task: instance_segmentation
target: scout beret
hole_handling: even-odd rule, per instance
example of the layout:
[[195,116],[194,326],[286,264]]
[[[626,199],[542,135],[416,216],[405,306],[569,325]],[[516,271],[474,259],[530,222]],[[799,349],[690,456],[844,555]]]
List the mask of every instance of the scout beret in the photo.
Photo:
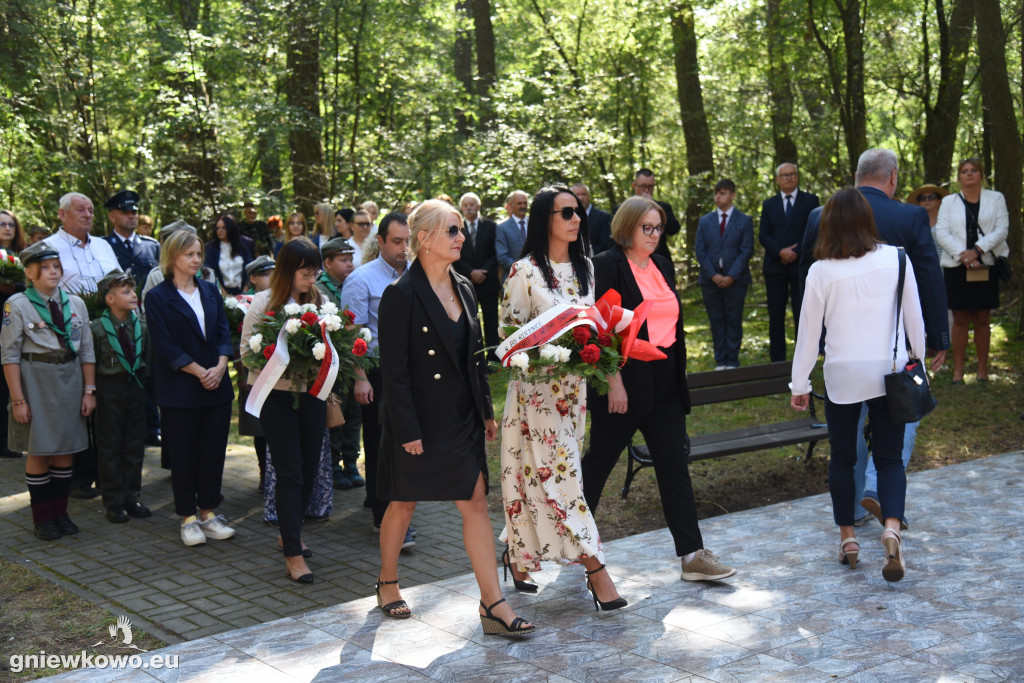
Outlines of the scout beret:
[[269,270],[273,270],[276,266],[274,259],[267,255],[261,255],[246,265],[245,269],[247,274],[251,277],[251,276],[262,273]]
[[134,282],[134,277],[118,269],[114,269],[107,273],[99,282],[97,286],[97,293],[101,296],[105,296],[109,289],[114,286],[122,284],[129,281]]
[[161,238],[167,237],[177,231],[182,230],[188,231],[194,234],[198,234],[196,228],[192,226],[183,220],[180,219],[162,227],[158,233]]
[[23,265],[27,266],[33,263],[51,259],[60,259],[59,253],[49,244],[45,241],[40,241],[23,249],[18,255]]
[[350,244],[346,238],[337,236],[324,243],[321,248],[321,256],[325,259],[333,257],[342,254],[353,254],[355,251],[354,247]]

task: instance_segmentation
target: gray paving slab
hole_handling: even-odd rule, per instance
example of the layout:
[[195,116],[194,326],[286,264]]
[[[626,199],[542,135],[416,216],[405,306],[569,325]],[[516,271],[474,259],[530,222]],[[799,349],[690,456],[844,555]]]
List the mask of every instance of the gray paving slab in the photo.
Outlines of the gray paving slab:
[[[908,497],[912,528],[904,534],[908,576],[894,585],[881,580],[882,551],[877,523],[858,531],[863,544],[860,567],[852,571],[835,561],[836,536],[827,496],[818,496],[706,520],[701,525],[708,546],[741,571],[731,582],[682,583],[668,531],[660,530],[608,543],[607,564],[629,606],[616,612],[596,612],[585,590],[582,568],[548,565],[534,576],[542,588],[535,594],[509,592],[507,598],[519,613],[542,627],[529,639],[514,641],[484,635],[476,615],[477,590],[472,576],[464,571],[420,585],[404,584],[403,595],[415,611],[411,620],[385,619],[372,597],[336,601],[328,607],[312,607],[314,592],[284,591],[307,605],[282,618],[200,637],[143,657],[178,655],[177,670],[76,671],[54,678],[71,681],[194,681],[210,679],[334,681],[420,680],[571,681],[917,681],[922,680],[999,681],[1024,679],[1024,534],[1024,451],[909,475]],[[166,621],[193,622],[195,616],[170,616]],[[200,634],[203,629],[181,625],[184,632]]]

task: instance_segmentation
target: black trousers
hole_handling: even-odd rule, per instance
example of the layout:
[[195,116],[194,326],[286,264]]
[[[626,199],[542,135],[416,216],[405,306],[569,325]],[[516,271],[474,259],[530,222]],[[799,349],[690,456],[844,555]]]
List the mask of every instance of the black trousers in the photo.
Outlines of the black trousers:
[[786,311],[787,303],[791,303],[794,319],[794,340],[796,336],[796,328],[799,322],[802,294],[800,286],[800,274],[798,261],[784,266],[785,272],[776,274],[765,274],[767,307],[769,319],[769,353],[771,362],[786,361]]
[[161,407],[161,424],[164,448],[171,466],[173,490],[176,514],[183,517],[195,515],[198,509],[214,510],[222,501],[221,488],[232,409],[231,401],[193,408]]
[[379,409],[382,392],[382,376],[379,369],[367,370],[367,377],[371,384],[373,391],[373,401],[366,405],[362,405],[362,416],[363,446],[366,477],[366,499],[363,505],[372,509],[375,523],[379,524],[382,520],[389,502],[377,496],[378,467],[381,433],[379,418]]
[[104,507],[135,503],[139,498],[145,450],[146,430],[146,390],[126,373],[113,375],[96,374],[97,396],[97,407],[95,413],[98,486],[102,494]]
[[[502,341],[498,334],[498,316],[499,291],[482,291],[477,287],[476,292],[482,316],[484,343],[485,348],[499,345]],[[494,350],[487,353],[487,359],[497,361],[497,357]]]
[[287,391],[273,390],[261,409],[260,421],[277,477],[275,495],[279,529],[283,543],[285,557],[301,556],[301,531],[305,507],[309,500],[318,469],[323,441],[326,417],[326,403],[305,392],[298,395],[298,408],[293,407],[296,394]]
[[685,444],[685,426],[686,416],[674,366],[674,351],[667,349],[668,360],[654,361],[655,399],[651,409],[641,414],[631,406],[626,414],[609,414],[606,400],[591,401],[591,416],[590,449],[583,457],[581,465],[585,499],[592,511],[596,511],[607,479],[637,430],[643,435],[651,455],[666,522],[673,537],[677,557],[703,548],[692,484],[688,469],[688,455]]

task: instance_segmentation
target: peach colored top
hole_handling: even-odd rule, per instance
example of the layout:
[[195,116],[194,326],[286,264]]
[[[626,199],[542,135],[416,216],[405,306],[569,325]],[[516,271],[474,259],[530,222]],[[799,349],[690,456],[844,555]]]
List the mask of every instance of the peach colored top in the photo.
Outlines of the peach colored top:
[[651,260],[645,270],[639,267],[630,259],[629,264],[644,300],[654,302],[646,321],[650,342],[659,347],[668,347],[676,342],[676,330],[679,312],[678,302],[675,293],[668,285],[659,269]]

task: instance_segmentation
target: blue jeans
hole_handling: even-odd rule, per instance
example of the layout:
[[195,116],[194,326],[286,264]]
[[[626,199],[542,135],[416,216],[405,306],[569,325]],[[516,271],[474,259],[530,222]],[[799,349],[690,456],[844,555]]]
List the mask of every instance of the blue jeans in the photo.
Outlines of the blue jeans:
[[[836,404],[826,399],[826,411],[831,451],[829,467],[829,488],[833,504],[834,520],[837,526],[852,526],[854,522],[854,506],[856,502],[855,467],[857,460],[857,439],[862,430],[860,418],[862,410],[862,404]],[[879,500],[884,518],[903,518],[907,480],[901,458],[905,429],[905,424],[894,422],[890,417],[885,397],[881,396],[865,401],[872,426],[872,455],[877,471]]]
[[[862,407],[858,426],[857,457],[857,462],[855,466],[855,481],[856,489],[854,515],[854,519],[860,519],[869,513],[859,504],[865,493],[871,493],[876,500],[878,496],[877,479],[877,472],[873,461],[870,457],[867,442],[864,436],[864,427],[868,413],[866,402]],[[904,471],[907,469],[914,447],[919,422],[906,423],[903,442],[902,459]]]

